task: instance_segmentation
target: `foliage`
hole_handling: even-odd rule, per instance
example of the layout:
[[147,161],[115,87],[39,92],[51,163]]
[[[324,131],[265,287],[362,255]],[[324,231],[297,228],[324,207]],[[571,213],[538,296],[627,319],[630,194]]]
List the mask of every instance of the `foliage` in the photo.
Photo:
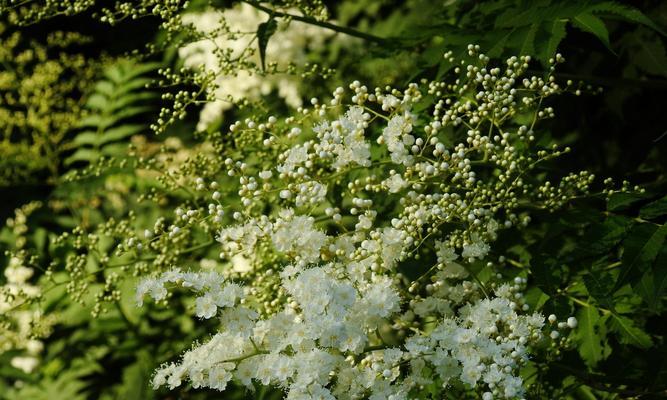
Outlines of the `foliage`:
[[[6,221],[0,239],[0,398],[280,398],[302,394],[303,370],[319,376],[307,398],[337,397],[484,398],[514,397],[580,399],[661,398],[666,395],[667,192],[665,182],[667,151],[662,110],[667,89],[667,5],[661,1],[453,0],[265,1],[194,0],[190,1],[0,0],[0,189]],[[512,364],[493,385],[476,379],[461,351],[476,352],[488,338],[515,345]],[[511,307],[495,321],[496,332],[475,330],[474,342],[460,342],[462,329],[476,330],[484,302]],[[362,341],[357,349],[312,332],[329,327],[330,314],[344,322],[337,332]],[[280,345],[282,338],[293,339],[298,328],[311,329],[313,345]],[[513,330],[543,321],[520,343]],[[437,203],[446,210],[447,221],[429,213]],[[393,135],[399,117],[413,130]],[[477,365],[487,375],[495,367],[484,357]],[[137,291],[156,300],[137,307]]]
[[81,117],[80,98],[87,89],[97,68],[75,49],[90,40],[77,32],[54,31],[49,33],[45,40],[39,41],[26,36],[23,31],[10,28],[5,22],[0,22],[0,63],[4,67],[0,77],[0,122],[3,127],[0,145],[4,151],[0,166],[0,185],[44,181],[44,174],[52,181],[58,177],[64,145],[68,134]]
[[78,122],[78,127],[82,129],[71,142],[71,147],[76,150],[73,154],[64,159],[64,163],[68,165],[74,162],[81,161],[92,163],[104,156],[110,157],[122,155],[127,149],[127,144],[122,141],[130,136],[142,133],[146,130],[145,125],[138,123],[131,124],[130,120],[151,110],[150,100],[157,98],[157,93],[146,90],[145,86],[153,80],[145,76],[149,72],[158,68],[157,64],[136,64],[131,61],[125,60],[116,63],[105,70],[104,79],[97,82],[85,106],[90,112]]

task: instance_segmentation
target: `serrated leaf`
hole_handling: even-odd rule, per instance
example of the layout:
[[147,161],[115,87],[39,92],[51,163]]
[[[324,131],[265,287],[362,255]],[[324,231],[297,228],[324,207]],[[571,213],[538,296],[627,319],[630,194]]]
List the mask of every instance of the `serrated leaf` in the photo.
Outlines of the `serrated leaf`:
[[640,217],[646,219],[653,219],[667,214],[667,196],[650,203],[646,205],[640,209]]
[[586,233],[580,242],[576,252],[585,256],[597,255],[598,254],[607,253],[625,237],[630,228],[634,223],[633,219],[619,215],[610,215],[601,223],[593,223],[588,229]]
[[615,313],[613,313],[609,321],[609,328],[616,333],[620,342],[624,344],[629,344],[644,349],[651,347],[653,343],[651,337],[635,325],[634,321],[628,318]]
[[94,115],[89,115],[83,118],[79,121],[78,126],[82,128],[87,127],[97,128],[101,125],[103,121],[103,117],[102,116],[97,114],[92,114]]
[[615,193],[610,196],[607,203],[607,209],[610,211],[619,211],[624,210],[630,207],[634,204],[640,201],[647,199],[649,195],[643,193],[633,192],[627,193]]
[[637,278],[643,273],[648,270],[663,247],[667,233],[667,225],[663,225],[659,226],[654,224],[645,223],[637,225],[631,230],[626,238],[623,242],[624,249],[621,261],[622,261],[621,269],[615,285],[616,290]]
[[611,350],[607,343],[605,323],[606,317],[601,317],[596,308],[588,306],[581,309],[577,315],[578,324],[576,332],[576,336],[579,343],[578,350],[579,354],[588,366],[592,367],[596,366],[599,362],[609,356]]
[[259,52],[262,70],[266,69],[265,68],[265,63],[266,47],[270,38],[275,32],[277,28],[277,23],[273,16],[270,16],[268,21],[259,24],[257,31],[257,36]]
[[614,284],[612,277],[607,274],[603,274],[597,271],[595,271],[583,276],[583,278],[586,288],[591,296],[597,300],[602,306],[609,307],[612,303],[612,291]]
[[509,37],[515,32],[515,29],[511,29],[499,39],[494,42],[493,46],[485,53],[490,57],[494,58],[502,55]]
[[150,106],[134,106],[132,107],[127,107],[123,109],[119,112],[114,114],[113,118],[111,119],[113,122],[106,126],[110,126],[125,118],[129,118],[151,111],[153,108]]
[[592,14],[588,13],[584,13],[576,16],[572,21],[573,25],[581,30],[594,34],[613,54],[613,50],[609,41],[609,33],[606,27],[604,22],[599,18]]
[[667,246],[663,246],[652,267],[649,271],[645,272],[641,279],[634,287],[636,291],[645,301],[653,313],[659,313],[662,309],[662,301],[667,289]]
[[554,57],[562,40],[565,38],[567,32],[566,29],[567,21],[559,19],[551,22],[547,30],[549,33],[549,38],[544,48],[544,52],[542,56],[542,62],[546,67],[550,58]]
[[663,36],[667,36],[667,34],[649,18],[639,10],[635,8],[617,3],[617,2],[610,1],[596,4],[589,8],[590,12],[597,13],[604,13],[613,14],[629,21],[641,24],[649,27],[662,34]]
[[521,55],[535,55],[534,44],[535,38],[539,27],[539,23],[532,23],[528,29],[522,42],[521,47],[519,53]]

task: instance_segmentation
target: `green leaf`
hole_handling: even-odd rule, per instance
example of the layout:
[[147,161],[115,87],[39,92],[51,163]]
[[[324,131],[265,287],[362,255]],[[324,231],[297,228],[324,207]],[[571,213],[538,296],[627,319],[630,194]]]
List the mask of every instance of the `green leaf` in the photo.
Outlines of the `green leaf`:
[[597,4],[590,7],[588,11],[595,13],[604,13],[616,15],[626,20],[647,26],[665,36],[667,36],[667,34],[649,18],[639,10],[635,8],[617,3],[617,2],[610,1]]
[[640,280],[634,287],[637,292],[644,300],[648,305],[650,310],[654,313],[659,313],[662,309],[662,299],[667,289],[667,246],[663,246],[651,269],[644,274]]
[[511,29],[499,39],[494,42],[493,46],[485,53],[490,57],[494,58],[495,57],[500,57],[503,53],[507,42],[510,37],[515,31],[515,29]]
[[104,110],[107,106],[109,102],[108,96],[98,92],[91,95],[86,102],[86,106],[91,109],[98,110]]
[[609,41],[609,33],[603,21],[599,18],[589,13],[583,13],[576,16],[572,21],[573,25],[581,30],[594,34],[613,54],[613,50]]
[[266,69],[265,68],[265,63],[266,47],[270,38],[275,32],[277,28],[277,23],[273,16],[270,16],[268,21],[259,24],[257,31],[257,35],[259,52],[262,70]]
[[137,124],[133,124],[131,125],[123,125],[109,129],[102,136],[99,141],[100,145],[119,140],[138,133],[146,129],[145,125]]
[[614,286],[614,282],[611,276],[594,271],[583,276],[583,278],[586,288],[591,296],[597,300],[602,306],[608,307],[613,303],[612,298],[612,290]]
[[601,317],[597,309],[593,307],[583,307],[577,315],[578,324],[575,335],[579,343],[578,350],[579,354],[588,366],[592,367],[596,366],[598,362],[608,357],[611,352],[611,348],[607,345],[606,330],[604,323],[606,317]]
[[534,43],[537,32],[539,27],[539,23],[532,23],[524,35],[524,38],[522,42],[519,54],[522,55],[534,55],[535,52],[534,47]]
[[637,225],[633,228],[623,242],[624,250],[621,261],[622,261],[621,269],[615,285],[616,290],[637,278],[644,272],[648,270],[662,248],[667,236],[667,225],[660,226],[653,224],[646,223]]
[[614,313],[609,321],[609,328],[617,334],[620,342],[624,344],[629,344],[644,349],[651,347],[653,343],[650,336],[636,326],[632,320],[626,317]]
[[159,97],[159,94],[154,92],[139,92],[135,93],[134,92],[130,93],[120,93],[117,95],[121,96],[109,104],[108,112],[112,112],[142,102],[155,99]]
[[92,149],[80,148],[71,156],[65,159],[64,164],[66,165],[70,165],[75,162],[80,161],[85,161],[90,163],[96,161],[100,157],[100,153]]
[[635,192],[631,192],[627,193],[623,192],[624,193],[616,193],[612,194],[608,200],[607,205],[607,209],[610,211],[619,211],[627,209],[634,204],[642,200],[645,200],[650,196],[647,194]]
[[134,91],[138,89],[145,89],[145,85],[152,83],[154,80],[151,78],[135,78],[133,79],[118,85],[115,89],[113,94],[116,98],[130,92]]
[[640,209],[639,217],[646,219],[653,219],[667,214],[667,195],[665,197],[650,203]]
[[101,151],[103,155],[112,156],[120,156],[126,154],[128,147],[128,143],[124,142],[118,142],[120,143],[115,143],[104,146]]
[[123,369],[122,380],[122,384],[118,398],[130,400],[147,400],[155,398],[155,392],[150,386],[150,381],[154,365],[147,351],[140,351],[137,355],[137,362]]
[[78,147],[84,145],[96,145],[98,141],[100,135],[96,132],[87,130],[89,131],[84,131],[78,134],[71,142]]
[[103,95],[108,98],[113,96],[114,95],[115,85],[109,81],[103,80],[96,83],[94,89],[95,93]]
[[623,239],[634,222],[634,219],[619,215],[610,215],[601,223],[595,223],[591,225],[577,247],[577,253],[586,256],[607,253]]
[[561,41],[565,38],[566,34],[566,21],[558,19],[550,22],[548,29],[549,34],[547,43],[543,46],[544,50],[542,57],[542,62],[546,67],[550,58],[554,57],[557,51]]

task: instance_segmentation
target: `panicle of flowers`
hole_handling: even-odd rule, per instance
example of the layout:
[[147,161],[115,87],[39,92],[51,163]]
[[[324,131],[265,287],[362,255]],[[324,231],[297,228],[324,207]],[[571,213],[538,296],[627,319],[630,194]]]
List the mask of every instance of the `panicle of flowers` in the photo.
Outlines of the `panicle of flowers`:
[[178,269],[173,269],[162,274],[157,278],[145,278],[140,281],[137,287],[136,298],[138,305],[143,305],[143,299],[147,293],[155,301],[163,300],[167,297],[168,291],[164,284],[170,283],[179,285],[192,290],[201,294],[195,301],[196,315],[201,318],[209,319],[216,315],[219,308],[231,307],[235,305],[237,301],[243,298],[243,292],[240,286],[234,283],[226,283],[221,275],[214,271],[203,273],[182,272]]
[[[187,284],[205,292],[195,300],[195,313],[201,317],[219,316],[222,328],[207,342],[183,354],[182,361],[162,366],[154,377],[154,386],[178,387],[186,379],[195,387],[225,388],[232,379],[253,389],[253,382],[282,387],[289,398],[411,398],[427,384],[447,388],[461,386],[488,399],[521,397],[524,388],[519,372],[542,341],[558,339],[558,330],[545,335],[545,317],[531,309],[521,294],[526,280],[518,276],[511,284],[483,282],[473,273],[485,261],[504,258],[493,249],[493,243],[504,229],[520,229],[530,223],[529,207],[551,209],[587,192],[593,181],[589,173],[572,174],[555,184],[564,190],[556,191],[533,171],[543,162],[568,150],[538,145],[535,128],[540,120],[553,117],[553,110],[542,107],[542,99],[565,90],[552,78],[524,77],[530,57],[512,57],[496,68],[475,46],[469,46],[469,63],[463,62],[452,71],[456,79],[412,84],[402,91],[390,87],[370,89],[355,80],[347,89],[337,87],[328,103],[315,98],[294,117],[238,121],[228,127],[232,137],[254,138],[227,152],[225,184],[196,178],[197,192],[209,201],[207,207],[181,208],[166,240],[179,241],[181,220],[217,233],[221,259],[231,265],[213,279],[217,284]],[[164,282],[204,282],[211,273],[185,278],[174,271],[139,284],[139,293],[165,299]],[[208,291],[233,279],[244,285],[244,300],[220,305]],[[529,124],[516,123],[517,114],[534,116]],[[491,270],[499,265],[489,261]]]
[[18,352],[10,360],[10,365],[27,373],[31,372],[39,365],[41,353],[44,347],[41,338],[48,336],[56,319],[55,315],[45,316],[37,307],[32,307],[33,303],[39,299],[42,293],[41,287],[34,283],[34,277],[35,269],[30,266],[38,261],[29,256],[24,248],[27,242],[28,224],[28,217],[42,205],[38,202],[31,202],[14,211],[16,216],[7,220],[7,227],[11,228],[14,250],[5,252],[9,259],[8,264],[3,268],[5,284],[0,285],[0,354],[10,351]]

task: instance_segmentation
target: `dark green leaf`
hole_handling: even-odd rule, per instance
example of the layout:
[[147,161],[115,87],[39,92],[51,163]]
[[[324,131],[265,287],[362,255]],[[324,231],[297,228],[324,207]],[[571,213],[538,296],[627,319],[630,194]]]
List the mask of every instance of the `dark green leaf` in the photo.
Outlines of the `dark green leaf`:
[[263,23],[259,24],[257,31],[257,35],[259,52],[261,63],[262,70],[266,69],[265,68],[265,63],[266,47],[270,38],[275,32],[277,28],[277,23],[275,19],[271,16],[268,21]]
[[650,219],[656,218],[667,214],[667,195],[665,197],[650,203],[640,209],[640,214],[639,214],[641,218]]
[[606,333],[606,329],[604,325],[604,321],[607,317],[601,317],[597,309],[593,307],[583,307],[577,315],[578,323],[575,334],[579,343],[578,350],[580,355],[588,366],[593,367],[600,361],[609,356],[611,350],[607,343]]
[[590,7],[588,11],[595,13],[604,13],[616,15],[626,20],[637,23],[642,24],[651,28],[665,36],[667,36],[667,34],[649,18],[639,10],[635,8],[617,3],[617,2],[610,1],[597,4]]
[[642,273],[648,270],[662,248],[667,236],[667,225],[660,226],[653,224],[646,223],[637,225],[633,228],[623,242],[624,250],[622,257],[622,266],[615,287],[617,289],[641,276]]
[[576,252],[582,255],[588,256],[607,253],[623,239],[634,222],[633,219],[619,215],[610,215],[601,223],[596,223],[592,224],[580,242]]
[[603,274],[598,271],[594,271],[583,276],[583,280],[590,295],[598,301],[602,306],[609,307],[612,303],[612,291],[614,284],[612,277],[607,274]]
[[549,34],[547,43],[543,46],[544,50],[542,57],[542,62],[546,67],[550,58],[554,57],[557,51],[561,41],[565,38],[566,34],[566,27],[567,23],[563,20],[558,19],[550,22],[548,29]]
[[628,193],[616,193],[612,194],[608,200],[607,205],[607,209],[611,211],[619,211],[624,210],[628,208],[639,201],[646,199],[651,196],[643,193],[632,192]]
[[637,292],[646,302],[652,312],[657,313],[661,311],[662,307],[662,299],[667,289],[667,246],[663,246],[651,269],[644,274],[638,283],[634,287]]
[[609,40],[609,33],[603,21],[597,17],[592,14],[588,13],[583,13],[576,16],[572,21],[574,26],[584,31],[589,32],[595,35],[607,48],[613,52]]
[[634,321],[628,318],[614,313],[609,321],[609,328],[617,334],[620,342],[624,344],[628,344],[645,349],[651,347],[653,343],[650,336],[634,324]]

